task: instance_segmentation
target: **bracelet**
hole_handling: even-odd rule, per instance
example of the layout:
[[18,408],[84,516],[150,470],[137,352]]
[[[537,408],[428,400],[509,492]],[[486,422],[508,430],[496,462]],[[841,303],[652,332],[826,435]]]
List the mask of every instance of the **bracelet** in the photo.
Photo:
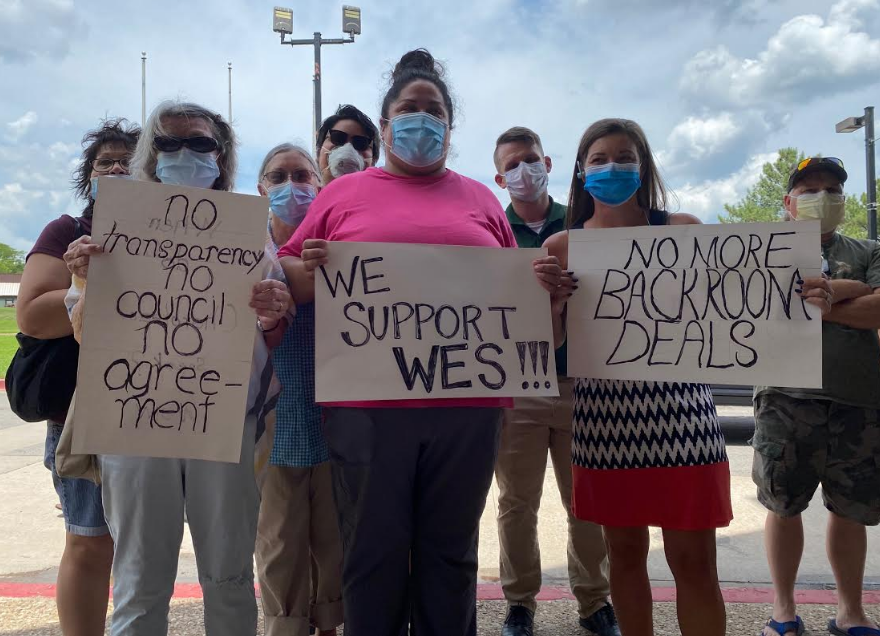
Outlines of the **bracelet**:
[[275,325],[270,329],[264,329],[259,319],[257,321],[257,325],[260,332],[264,333],[269,333],[275,331],[280,325],[283,319],[283,318],[277,321]]

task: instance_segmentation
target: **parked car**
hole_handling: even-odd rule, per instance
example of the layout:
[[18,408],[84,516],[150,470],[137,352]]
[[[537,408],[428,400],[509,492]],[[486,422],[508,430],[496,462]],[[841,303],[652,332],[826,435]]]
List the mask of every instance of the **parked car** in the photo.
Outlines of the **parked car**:
[[716,405],[723,406],[752,406],[753,387],[749,386],[729,385],[722,385],[716,384],[710,386]]

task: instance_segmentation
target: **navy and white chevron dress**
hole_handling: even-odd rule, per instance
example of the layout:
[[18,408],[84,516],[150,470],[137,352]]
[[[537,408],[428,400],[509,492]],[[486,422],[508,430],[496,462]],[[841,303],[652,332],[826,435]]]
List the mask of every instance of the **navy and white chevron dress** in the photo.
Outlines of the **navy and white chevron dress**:
[[574,512],[577,518],[608,526],[657,526],[670,529],[695,530],[727,526],[732,518],[729,467],[724,441],[709,386],[700,384],[584,379],[576,379],[573,418],[573,440]]

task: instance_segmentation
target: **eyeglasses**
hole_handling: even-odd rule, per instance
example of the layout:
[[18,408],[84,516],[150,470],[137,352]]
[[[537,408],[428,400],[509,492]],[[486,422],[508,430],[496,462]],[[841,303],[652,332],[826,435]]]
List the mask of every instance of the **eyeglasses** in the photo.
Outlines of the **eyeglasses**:
[[120,159],[104,158],[96,159],[91,162],[91,165],[94,171],[101,173],[106,173],[111,171],[116,164],[126,171],[129,171],[130,160],[129,156]]
[[798,164],[796,168],[796,172],[799,172],[811,165],[822,164],[829,164],[837,166],[843,169],[845,164],[839,158],[831,157],[811,157],[805,159]]
[[271,185],[279,185],[284,183],[289,180],[295,183],[306,184],[310,184],[315,177],[315,173],[309,170],[303,169],[300,169],[289,172],[278,170],[271,171],[263,174],[263,178]]
[[195,152],[202,153],[208,153],[219,149],[219,144],[215,138],[203,136],[199,136],[184,138],[169,136],[157,136],[154,140],[154,147],[161,152],[175,152],[185,147]]
[[372,146],[372,140],[366,136],[356,135],[352,135],[336,129],[331,129],[328,134],[332,144],[337,147],[342,146],[350,142],[356,151],[363,152]]

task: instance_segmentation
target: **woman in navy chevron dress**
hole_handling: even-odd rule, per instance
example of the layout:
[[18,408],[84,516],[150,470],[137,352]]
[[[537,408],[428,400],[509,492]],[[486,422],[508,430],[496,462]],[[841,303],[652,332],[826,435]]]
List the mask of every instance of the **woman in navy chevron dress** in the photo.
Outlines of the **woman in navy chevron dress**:
[[[649,636],[653,634],[652,599],[648,575],[649,525],[662,528],[667,561],[676,581],[679,625],[683,636],[724,635],[726,627],[725,611],[717,576],[715,541],[716,528],[727,526],[732,519],[728,457],[709,387],[701,384],[606,380],[577,378],[573,416],[573,510],[577,518],[604,526],[610,561],[612,597],[623,636]],[[633,121],[608,118],[591,125],[580,142],[569,202],[569,228],[596,228],[691,224],[701,222],[693,216],[665,212],[666,194],[643,130]],[[568,233],[558,233],[545,244],[567,267]],[[571,296],[575,280],[560,288],[560,293]],[[556,324],[558,334],[565,326]]]

